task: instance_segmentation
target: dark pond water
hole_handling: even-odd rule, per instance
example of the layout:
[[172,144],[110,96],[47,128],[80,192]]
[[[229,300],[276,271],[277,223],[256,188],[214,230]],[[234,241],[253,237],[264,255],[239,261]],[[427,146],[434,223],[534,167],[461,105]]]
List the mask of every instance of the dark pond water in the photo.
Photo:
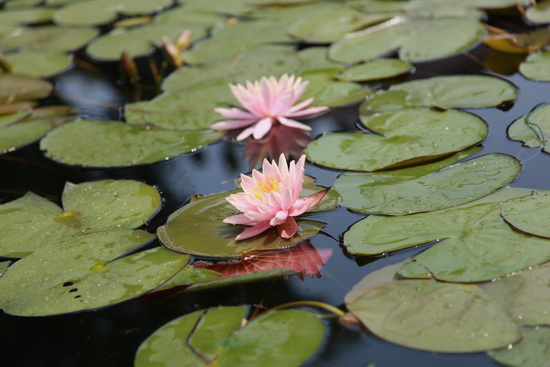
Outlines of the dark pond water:
[[[311,243],[318,248],[333,248],[333,255],[322,272],[322,278],[308,278],[304,280],[294,277],[231,287],[168,298],[155,303],[146,303],[138,299],[100,310],[69,315],[34,318],[23,318],[0,314],[0,366],[131,366],[136,349],[154,330],[170,320],[198,309],[221,305],[258,304],[271,307],[295,300],[315,300],[342,307],[344,297],[351,287],[372,271],[414,255],[426,247],[402,251],[388,257],[356,258],[347,254],[340,244],[341,236],[349,226],[365,216],[340,208],[317,216],[328,223],[323,233],[313,237]],[[146,229],[152,231],[164,222],[169,214],[186,203],[193,193],[206,194],[220,192],[234,188],[233,180],[242,172],[248,171],[248,162],[242,159],[243,145],[239,143],[219,142],[200,151],[152,165],[121,169],[90,170],[63,166],[43,158],[36,144],[0,158],[0,202],[14,199],[29,190],[58,201],[65,181],[79,182],[107,178],[131,178],[141,180],[159,188],[165,201],[163,208]],[[498,366],[483,353],[459,355],[423,352],[397,346],[379,339],[363,329],[342,327],[333,319],[326,322],[328,333],[323,348],[305,365],[310,366],[388,367],[401,366]],[[516,156],[523,164],[522,174],[511,185],[550,190],[550,156],[507,139],[506,130],[509,124],[541,102],[547,102],[550,95],[550,84],[528,81],[518,74],[493,74],[507,79],[521,88],[519,98],[511,105],[501,109],[492,108],[471,110],[489,124],[489,135],[483,142],[484,149],[479,153],[500,152]],[[77,106],[85,117],[97,119],[120,119],[120,107],[130,99],[127,93],[115,83],[84,70],[75,68],[54,79],[58,101]],[[459,57],[418,66],[415,77],[455,73],[490,73],[470,56]],[[354,130],[357,119],[357,105],[337,109],[312,123],[314,136],[326,130]],[[320,184],[330,186],[341,172],[308,165],[305,173],[317,177]],[[482,46],[475,51],[475,57],[483,61],[488,51]],[[496,55],[498,63],[506,63],[506,54]]]

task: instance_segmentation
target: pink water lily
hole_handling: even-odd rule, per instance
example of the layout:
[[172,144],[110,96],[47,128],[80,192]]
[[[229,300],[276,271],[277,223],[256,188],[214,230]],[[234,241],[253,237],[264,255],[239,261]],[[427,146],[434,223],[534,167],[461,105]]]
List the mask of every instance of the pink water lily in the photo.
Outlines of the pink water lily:
[[264,159],[261,173],[253,169],[251,177],[241,174],[241,185],[244,192],[230,195],[226,200],[243,213],[226,218],[223,222],[231,224],[251,226],[247,228],[236,237],[237,240],[246,239],[257,235],[274,226],[281,238],[290,238],[298,231],[298,226],[294,217],[304,213],[308,209],[317,204],[328,191],[325,190],[300,199],[299,195],[303,186],[305,157],[303,154],[297,163],[291,160],[289,167],[283,154],[280,154],[278,165],[274,160],[270,163]]
[[272,76],[268,78],[264,77],[259,81],[252,83],[247,81],[246,86],[239,84],[230,86],[232,93],[245,109],[235,108],[216,108],[215,111],[230,119],[214,123],[211,127],[216,130],[229,130],[246,128],[235,139],[243,140],[251,136],[255,139],[260,139],[268,133],[273,125],[277,123],[291,127],[308,131],[312,128],[294,119],[308,119],[319,115],[327,111],[329,107],[310,107],[314,99],[309,98],[295,105],[305,91],[309,82],[302,82],[302,78],[285,74],[278,80]]

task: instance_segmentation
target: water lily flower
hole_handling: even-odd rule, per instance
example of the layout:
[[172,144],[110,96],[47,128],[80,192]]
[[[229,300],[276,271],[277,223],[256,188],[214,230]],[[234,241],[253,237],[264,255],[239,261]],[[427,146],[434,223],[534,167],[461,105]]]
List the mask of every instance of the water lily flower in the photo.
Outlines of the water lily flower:
[[298,231],[298,226],[294,217],[304,213],[308,209],[314,206],[321,200],[328,190],[321,191],[303,198],[299,197],[303,185],[305,156],[301,156],[297,163],[292,160],[288,166],[285,156],[281,153],[278,164],[274,160],[270,163],[264,159],[261,173],[253,169],[251,177],[241,174],[241,185],[244,192],[230,195],[226,200],[243,213],[226,218],[223,222],[231,224],[251,226],[247,228],[237,236],[236,240],[246,239],[257,235],[274,226],[280,237],[289,239]]
[[309,82],[302,82],[302,78],[285,74],[278,80],[272,76],[268,78],[264,77],[259,81],[252,83],[247,81],[246,86],[239,84],[230,86],[232,93],[245,109],[235,108],[216,108],[215,111],[230,119],[216,123],[211,127],[216,130],[229,130],[245,128],[235,139],[243,140],[251,136],[255,139],[260,139],[266,135],[274,124],[280,124],[308,131],[312,128],[293,119],[308,119],[319,115],[327,111],[329,107],[310,107],[314,99],[309,98],[295,105],[305,91]]

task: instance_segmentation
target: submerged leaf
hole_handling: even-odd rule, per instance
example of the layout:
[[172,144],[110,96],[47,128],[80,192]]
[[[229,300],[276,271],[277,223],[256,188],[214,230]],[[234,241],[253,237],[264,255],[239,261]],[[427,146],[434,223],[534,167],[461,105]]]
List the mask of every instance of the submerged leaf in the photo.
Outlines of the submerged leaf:
[[508,137],[513,140],[522,141],[526,146],[533,147],[541,147],[545,152],[550,152],[550,148],[547,147],[547,139],[550,139],[550,104],[545,104],[537,107],[527,114],[514,121],[508,128]]
[[241,367],[264,366],[299,366],[311,356],[321,343],[324,335],[324,327],[321,321],[312,313],[300,310],[288,310],[267,312],[247,323],[244,319],[247,308],[243,306],[233,306],[197,311],[174,320],[155,331],[138,349],[134,363],[136,367],[157,366],[171,366],[175,364],[182,366],[206,366],[214,364],[221,366],[237,365]]

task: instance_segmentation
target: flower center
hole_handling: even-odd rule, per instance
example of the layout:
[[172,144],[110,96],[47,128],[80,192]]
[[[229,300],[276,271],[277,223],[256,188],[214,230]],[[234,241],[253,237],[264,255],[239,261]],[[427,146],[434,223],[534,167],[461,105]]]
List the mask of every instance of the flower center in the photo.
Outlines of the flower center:
[[272,191],[276,191],[277,193],[279,186],[279,182],[275,180],[272,176],[268,175],[264,176],[264,181],[260,181],[256,182],[256,188],[257,188],[254,192],[254,194],[258,199],[263,200],[263,197],[262,193],[268,193]]

